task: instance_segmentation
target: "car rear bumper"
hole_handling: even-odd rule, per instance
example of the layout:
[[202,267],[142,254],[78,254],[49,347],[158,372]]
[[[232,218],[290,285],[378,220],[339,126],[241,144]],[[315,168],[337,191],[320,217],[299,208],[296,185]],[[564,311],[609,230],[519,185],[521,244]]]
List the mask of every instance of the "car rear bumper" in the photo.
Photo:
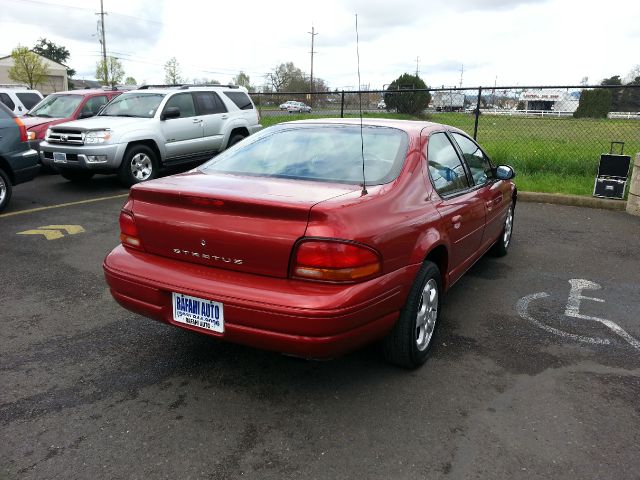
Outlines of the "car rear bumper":
[[[329,358],[337,356],[380,338],[390,331],[397,319],[419,265],[413,265],[363,283],[347,285],[337,285],[273,278],[206,267],[130,250],[118,245],[106,258],[103,265],[106,279],[114,298],[125,308],[165,323],[217,337],[223,340],[310,358]],[[221,334],[173,321],[172,292],[223,302],[225,331]]]
[[13,184],[15,185],[32,180],[38,173],[40,166],[38,162],[38,153],[32,149],[29,149],[18,152],[13,152],[6,155],[8,163],[13,167]]

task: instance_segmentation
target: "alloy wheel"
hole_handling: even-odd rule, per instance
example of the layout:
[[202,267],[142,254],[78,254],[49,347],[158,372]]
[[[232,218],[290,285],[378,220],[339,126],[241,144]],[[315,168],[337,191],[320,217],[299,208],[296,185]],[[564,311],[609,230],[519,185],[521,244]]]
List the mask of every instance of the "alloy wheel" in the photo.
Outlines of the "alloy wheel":
[[143,153],[138,153],[132,157],[130,164],[132,174],[135,179],[139,181],[143,181],[148,179],[152,175],[153,169],[153,165],[150,157]]
[[438,313],[438,286],[435,279],[431,278],[425,285],[422,292],[417,314],[416,323],[416,333],[415,338],[417,347],[419,351],[424,351],[428,346],[431,340],[434,331]]

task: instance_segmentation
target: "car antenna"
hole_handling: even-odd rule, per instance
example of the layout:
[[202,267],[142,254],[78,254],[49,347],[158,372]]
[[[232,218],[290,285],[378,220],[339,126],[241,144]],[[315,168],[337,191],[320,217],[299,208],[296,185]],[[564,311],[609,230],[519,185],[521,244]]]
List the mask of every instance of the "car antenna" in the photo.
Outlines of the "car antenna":
[[363,178],[361,195],[367,195],[365,172],[364,144],[363,133],[363,124],[362,99],[360,69],[359,46],[358,23],[358,15],[355,13],[356,38],[357,60],[358,82],[359,109],[360,119],[361,148],[362,166],[362,178]]

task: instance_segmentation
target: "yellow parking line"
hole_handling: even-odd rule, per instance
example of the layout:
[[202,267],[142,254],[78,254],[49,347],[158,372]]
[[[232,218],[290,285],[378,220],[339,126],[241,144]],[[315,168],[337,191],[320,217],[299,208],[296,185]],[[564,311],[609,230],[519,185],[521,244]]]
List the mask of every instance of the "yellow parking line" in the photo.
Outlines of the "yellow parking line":
[[0,218],[2,218],[17,215],[32,213],[40,211],[71,206],[90,203],[113,199],[120,198],[125,198],[130,194],[126,193],[127,194],[122,194],[111,196],[94,198],[80,201],[71,202],[48,206],[35,208],[2,214],[0,214]]

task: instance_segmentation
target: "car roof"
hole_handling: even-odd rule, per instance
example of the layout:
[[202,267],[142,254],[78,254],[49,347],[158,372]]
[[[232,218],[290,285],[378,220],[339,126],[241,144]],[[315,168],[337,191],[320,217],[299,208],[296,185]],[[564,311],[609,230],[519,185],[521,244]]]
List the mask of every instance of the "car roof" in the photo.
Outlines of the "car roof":
[[123,93],[123,90],[116,90],[94,89],[84,89],[80,90],[72,90],[55,92],[49,95],[75,95],[84,96],[101,94],[116,93]]
[[[362,121],[363,126],[375,126],[395,128],[417,136],[422,132],[429,133],[436,131],[448,130],[461,133],[468,135],[463,131],[448,125],[425,121],[415,120],[407,120],[380,118],[364,118]],[[361,121],[359,118],[324,118],[320,119],[311,119],[286,122],[288,124],[347,125],[360,125]]]

